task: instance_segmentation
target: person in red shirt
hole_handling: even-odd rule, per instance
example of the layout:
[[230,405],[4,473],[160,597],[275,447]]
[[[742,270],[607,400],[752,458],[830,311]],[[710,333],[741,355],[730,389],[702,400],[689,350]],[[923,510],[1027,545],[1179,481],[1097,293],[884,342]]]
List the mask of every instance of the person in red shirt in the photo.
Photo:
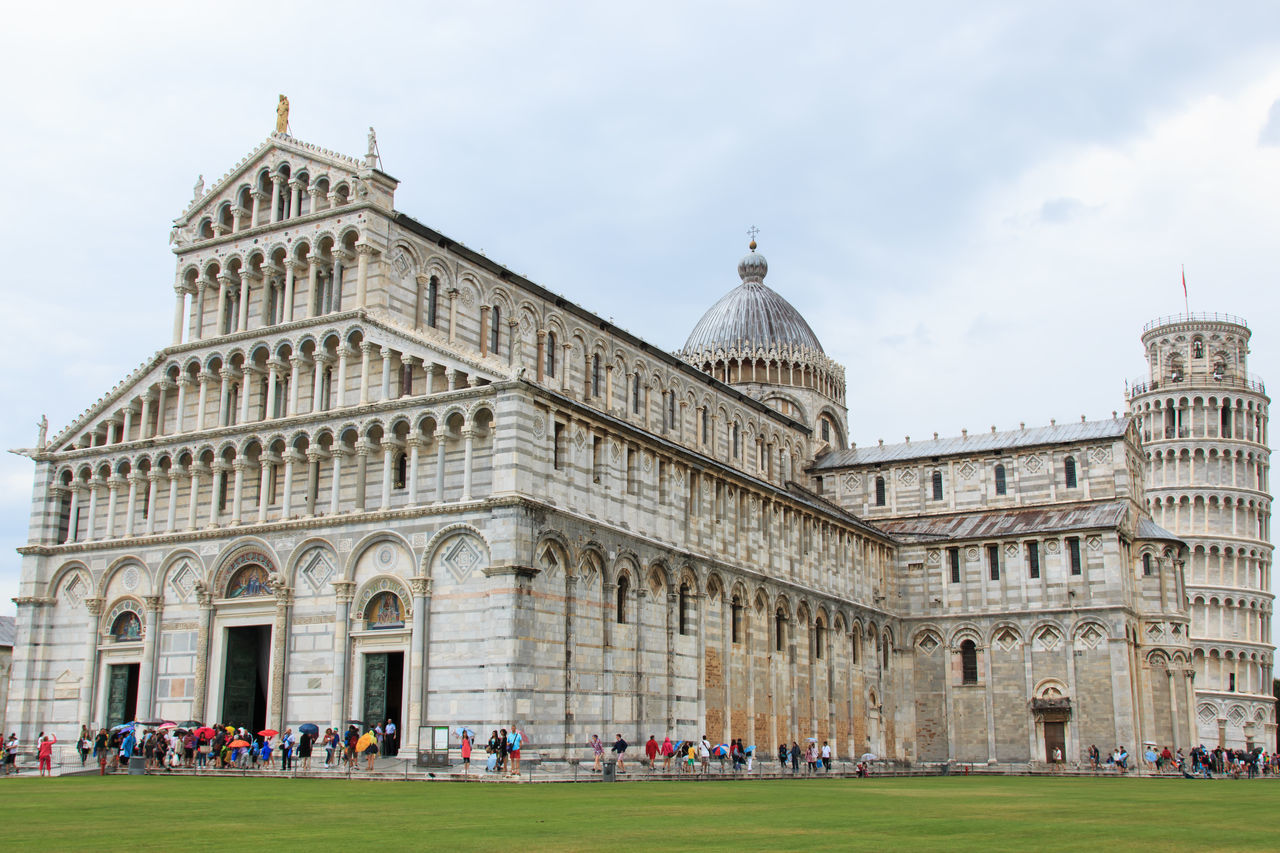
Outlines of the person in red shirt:
[[645,751],[651,772],[656,768],[656,757],[659,751],[659,746],[653,734],[645,745]]
[[52,775],[51,764],[52,745],[56,742],[56,736],[52,735],[46,737],[42,731],[39,739],[38,752],[37,750],[39,771],[41,776]]

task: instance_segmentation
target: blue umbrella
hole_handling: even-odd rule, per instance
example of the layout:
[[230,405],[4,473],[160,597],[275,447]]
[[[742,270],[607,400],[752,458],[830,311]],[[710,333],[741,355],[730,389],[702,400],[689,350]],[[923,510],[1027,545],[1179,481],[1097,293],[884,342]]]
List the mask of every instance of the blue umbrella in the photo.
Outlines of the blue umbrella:
[[753,744],[745,748],[745,752],[749,754],[753,753],[756,749],[756,745]]
[[127,730],[132,732],[136,722],[128,722],[122,723],[112,727],[111,731],[118,731]]
[[475,735],[474,731],[468,727],[459,727],[455,729],[455,733],[460,737],[464,735],[474,739]]
[[299,732],[308,734],[314,737],[319,735],[318,726],[310,723],[300,724],[298,728]]

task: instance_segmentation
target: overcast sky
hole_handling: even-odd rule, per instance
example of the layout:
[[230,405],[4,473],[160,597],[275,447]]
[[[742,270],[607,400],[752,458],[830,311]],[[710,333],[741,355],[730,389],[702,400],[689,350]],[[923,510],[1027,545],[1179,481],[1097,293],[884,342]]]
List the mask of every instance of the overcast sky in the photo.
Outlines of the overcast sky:
[[[3,189],[0,216],[7,251],[0,328],[10,344],[0,395],[0,447],[31,447],[42,412],[57,432],[170,339],[175,264],[166,237],[200,173],[210,185],[273,130],[277,94],[289,95],[294,136],[358,156],[375,126],[386,171],[401,180],[396,207],[666,349],[677,349],[704,310],[735,285],[749,225],[758,225],[771,285],[806,315],[828,353],[847,367],[850,438],[858,444],[1105,416],[1124,408],[1124,383],[1145,373],[1139,330],[1151,318],[1184,310],[1179,268],[1186,264],[1191,309],[1245,315],[1255,333],[1252,372],[1280,382],[1276,279],[1280,200],[1280,5],[1271,3],[1072,3],[413,3],[411,12],[370,3],[18,4],[0,29]],[[0,469],[0,614],[13,614],[20,558],[11,550],[26,541],[33,463],[5,453]]]

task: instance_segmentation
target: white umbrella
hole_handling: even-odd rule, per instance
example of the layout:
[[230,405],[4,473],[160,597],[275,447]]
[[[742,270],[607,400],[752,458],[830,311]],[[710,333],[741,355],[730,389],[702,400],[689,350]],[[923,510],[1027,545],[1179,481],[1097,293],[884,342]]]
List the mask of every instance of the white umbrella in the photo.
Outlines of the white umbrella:
[[860,758],[861,761],[875,761],[879,759],[875,754],[867,752],[863,754]]

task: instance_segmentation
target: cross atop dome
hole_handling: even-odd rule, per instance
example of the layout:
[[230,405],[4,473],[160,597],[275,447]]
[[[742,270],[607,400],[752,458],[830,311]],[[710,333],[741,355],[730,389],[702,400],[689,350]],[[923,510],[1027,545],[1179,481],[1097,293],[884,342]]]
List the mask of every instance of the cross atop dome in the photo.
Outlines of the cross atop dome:
[[750,238],[749,249],[753,252],[757,249],[757,245],[755,238],[759,232],[759,228],[753,225],[747,230],[747,233]]

